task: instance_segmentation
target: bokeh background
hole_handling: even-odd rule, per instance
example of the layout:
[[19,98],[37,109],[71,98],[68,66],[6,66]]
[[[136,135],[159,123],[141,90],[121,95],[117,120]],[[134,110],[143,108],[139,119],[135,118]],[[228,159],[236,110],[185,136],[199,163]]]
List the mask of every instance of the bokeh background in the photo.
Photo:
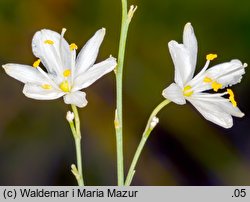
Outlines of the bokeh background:
[[[205,63],[205,55],[212,52],[219,54],[213,65],[236,58],[244,62],[250,63],[250,0],[212,0],[208,1],[190,0],[128,0],[129,4],[137,4],[138,8],[129,31],[124,72],[124,140],[125,170],[127,171],[149,115],[156,105],[163,100],[160,92],[173,81],[173,66],[166,44],[173,39],[181,42],[183,28],[186,22],[192,22],[199,44],[197,72]],[[233,87],[239,106],[246,115],[243,119],[235,118],[233,128],[226,130],[205,120],[190,104],[179,106],[172,103],[159,114],[160,123],[152,133],[139,161],[133,185],[250,185],[250,74],[247,67],[246,74],[240,84]],[[75,162],[74,143],[64,114],[70,109],[61,99],[51,101],[37,101],[26,98],[22,93],[23,84],[9,77],[0,68],[0,185],[77,185],[70,171],[70,164]],[[27,64],[32,64],[35,59],[31,50],[31,38],[38,29],[47,28],[60,32],[63,27],[68,28],[65,37],[69,42],[75,42],[81,48],[97,29],[106,27],[107,33],[99,54],[97,61],[101,61],[110,55],[117,56],[120,28],[121,4],[119,0],[36,0],[0,0],[0,64],[12,62]],[[113,125],[115,102],[115,74],[110,73],[85,90],[89,104],[80,111],[83,141],[84,176],[87,185],[116,185],[116,168],[115,135]]]

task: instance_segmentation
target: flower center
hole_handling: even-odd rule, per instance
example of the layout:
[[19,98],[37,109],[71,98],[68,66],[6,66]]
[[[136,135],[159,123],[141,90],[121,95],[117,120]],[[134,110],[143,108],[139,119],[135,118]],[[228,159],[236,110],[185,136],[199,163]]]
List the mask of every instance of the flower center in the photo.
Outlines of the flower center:
[[69,82],[66,80],[62,82],[61,83],[59,86],[60,88],[63,92],[70,92],[71,89],[70,86]]
[[190,97],[193,93],[192,88],[189,84],[188,86],[185,86],[183,90],[183,95],[187,97]]

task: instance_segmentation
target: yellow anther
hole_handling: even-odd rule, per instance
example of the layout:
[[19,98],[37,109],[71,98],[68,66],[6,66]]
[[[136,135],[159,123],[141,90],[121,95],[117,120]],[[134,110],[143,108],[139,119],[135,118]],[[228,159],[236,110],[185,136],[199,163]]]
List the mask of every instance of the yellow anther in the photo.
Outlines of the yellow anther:
[[236,107],[237,105],[237,103],[234,98],[234,94],[232,90],[231,89],[227,89],[227,91],[229,95],[229,99],[233,106]]
[[73,44],[69,44],[71,45],[69,46],[71,51],[78,49],[78,47],[75,43],[71,43]]
[[188,85],[189,86],[185,86],[183,90],[183,95],[189,97],[193,94],[193,93],[192,89],[191,91],[192,87]]
[[211,85],[211,86],[216,93],[219,89],[221,89],[223,85],[215,81],[213,81]]
[[217,54],[208,54],[206,57],[206,59],[211,61],[215,59],[216,57],[217,59]]
[[234,98],[231,98],[229,97],[230,100],[233,106],[233,107],[237,107],[237,103]]
[[234,94],[232,90],[231,89],[227,89],[227,93],[228,93],[230,97],[234,97]]
[[41,61],[39,58],[38,60],[37,60],[33,63],[33,67],[36,68],[38,67]]
[[44,84],[41,86],[42,88],[47,90],[52,89],[52,86],[48,84]]
[[71,74],[71,70],[70,69],[66,69],[63,73],[64,77],[69,77]]
[[44,43],[46,44],[53,45],[54,43],[54,41],[50,40],[45,40]]
[[206,83],[211,83],[213,80],[211,78],[207,77],[205,77],[203,81]]
[[70,86],[68,81],[64,81],[59,85],[61,86],[59,86],[62,91],[66,92],[70,92]]

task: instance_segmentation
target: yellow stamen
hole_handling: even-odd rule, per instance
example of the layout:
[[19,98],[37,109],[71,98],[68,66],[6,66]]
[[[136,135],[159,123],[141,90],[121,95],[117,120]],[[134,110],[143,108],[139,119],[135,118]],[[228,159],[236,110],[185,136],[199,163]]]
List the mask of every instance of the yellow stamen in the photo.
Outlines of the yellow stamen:
[[213,80],[211,78],[207,77],[205,77],[203,81],[206,83],[211,83]]
[[38,60],[37,60],[33,63],[33,67],[36,68],[38,67],[41,61],[39,58]]
[[227,89],[227,91],[229,95],[229,99],[234,107],[238,106],[237,105],[237,103],[234,98],[234,94],[232,90],[231,89]]
[[237,103],[234,98],[230,97],[229,98],[230,100],[233,106],[233,107],[237,107]]
[[75,43],[71,43],[73,44],[69,44],[71,45],[69,46],[71,51],[78,49],[77,45]]
[[221,89],[223,85],[215,81],[213,81],[211,85],[211,86],[216,93],[219,89]]
[[206,59],[211,61],[215,59],[216,57],[217,59],[217,54],[208,54],[206,57]]
[[50,40],[45,40],[44,43],[46,44],[53,45],[54,43],[54,41]]
[[69,77],[71,74],[71,70],[70,69],[66,69],[63,73],[64,77]]
[[189,86],[185,86],[183,90],[183,95],[189,97],[193,94],[193,93],[192,89],[191,91],[192,87],[188,85]]
[[234,97],[234,94],[232,90],[231,89],[227,89],[227,94],[228,92],[229,96]]
[[70,92],[70,86],[68,81],[66,81],[68,80],[64,81],[59,85],[61,86],[59,86],[62,91],[66,92]]
[[43,84],[41,87],[44,89],[48,90],[52,88],[52,86],[48,84]]

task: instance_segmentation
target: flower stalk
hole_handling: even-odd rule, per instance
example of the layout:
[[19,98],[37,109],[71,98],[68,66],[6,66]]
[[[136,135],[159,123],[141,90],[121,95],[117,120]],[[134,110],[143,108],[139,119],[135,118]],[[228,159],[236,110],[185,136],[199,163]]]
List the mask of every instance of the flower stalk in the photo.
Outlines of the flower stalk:
[[117,176],[118,186],[123,186],[124,184],[124,173],[123,152],[123,130],[122,109],[122,88],[123,90],[122,83],[123,74],[124,58],[125,54],[126,42],[129,25],[135,11],[136,11],[137,7],[131,6],[129,12],[127,10],[127,0],[121,0],[122,6],[122,18],[121,29],[119,46],[118,57],[118,63],[116,69],[115,67],[116,79],[116,107],[115,118],[114,122],[116,133],[116,139],[117,161]]
[[135,173],[135,167],[146,142],[152,131],[155,127],[159,121],[159,120],[156,116],[160,110],[171,102],[171,101],[166,99],[163,101],[154,109],[149,118],[146,126],[144,131],[140,142],[138,146],[134,156],[131,164],[129,170],[127,177],[126,176],[125,186],[129,186],[131,183]]
[[76,106],[75,105],[71,105],[73,112],[74,117],[70,116],[70,114],[68,111],[67,118],[68,122],[69,122],[72,133],[74,138],[76,151],[77,166],[74,164],[71,165],[71,171],[75,177],[79,186],[84,186],[83,173],[82,165],[81,146],[81,136],[80,125],[80,121],[78,111]]

